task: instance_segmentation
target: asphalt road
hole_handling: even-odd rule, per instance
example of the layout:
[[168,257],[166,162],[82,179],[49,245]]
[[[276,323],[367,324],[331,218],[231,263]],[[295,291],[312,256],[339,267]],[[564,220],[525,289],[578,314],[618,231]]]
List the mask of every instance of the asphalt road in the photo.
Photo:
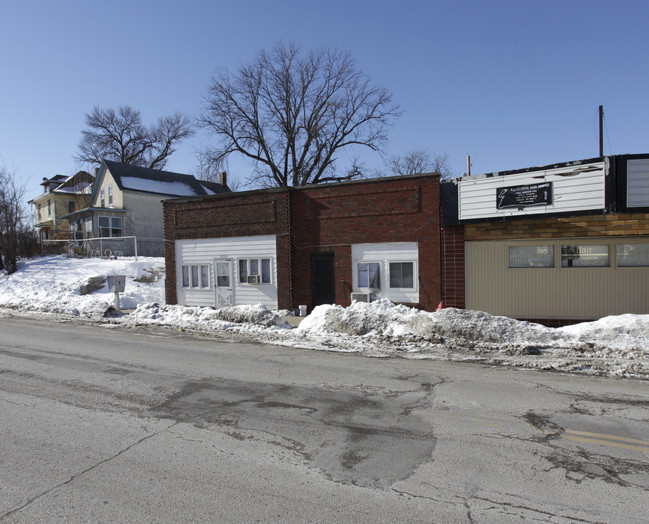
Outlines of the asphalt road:
[[518,522],[522,519],[550,522],[646,522],[649,514],[649,382],[510,369],[463,363],[382,359],[256,344],[227,343],[164,330],[137,331],[105,326],[0,317],[0,522]]

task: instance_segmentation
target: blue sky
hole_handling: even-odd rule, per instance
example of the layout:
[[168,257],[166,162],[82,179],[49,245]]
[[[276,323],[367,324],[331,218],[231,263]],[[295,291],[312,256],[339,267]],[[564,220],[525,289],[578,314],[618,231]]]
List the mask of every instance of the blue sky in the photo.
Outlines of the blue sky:
[[[85,115],[96,105],[105,108],[128,104],[140,110],[147,125],[160,117],[177,111],[196,116],[214,71],[250,62],[257,51],[283,39],[308,47],[335,47],[351,52],[360,69],[391,91],[404,112],[391,131],[387,154],[402,154],[417,148],[448,154],[451,168],[458,175],[466,171],[466,154],[470,154],[475,174],[598,156],[597,109],[601,103],[605,112],[604,154],[649,152],[649,38],[645,23],[649,16],[649,1],[409,1],[358,0],[315,2],[277,0],[239,2],[114,0],[110,2],[24,0],[4,3],[0,20],[0,161],[26,183],[29,199],[40,194],[42,177],[75,173],[81,166],[74,161]],[[181,145],[165,168],[185,174],[196,167],[195,150],[211,138],[201,133]],[[245,178],[250,168],[244,163],[231,162],[230,175]],[[367,169],[382,166],[378,155],[362,154]]]

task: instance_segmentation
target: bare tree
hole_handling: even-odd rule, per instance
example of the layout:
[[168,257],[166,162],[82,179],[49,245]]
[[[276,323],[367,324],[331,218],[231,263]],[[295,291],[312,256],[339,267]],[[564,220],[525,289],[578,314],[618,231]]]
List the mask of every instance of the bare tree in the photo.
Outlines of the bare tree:
[[2,263],[8,274],[16,272],[18,267],[17,264],[19,244],[19,235],[24,228],[23,222],[26,217],[24,203],[25,187],[17,185],[15,173],[11,172],[4,166],[0,166],[0,247],[2,259]]
[[82,131],[82,138],[79,144],[79,153],[75,159],[87,164],[99,164],[104,159],[151,168],[162,169],[165,165],[169,156],[175,152],[175,147],[178,142],[193,135],[194,131],[186,117],[178,113],[160,118],[157,124],[148,128],[143,124],[140,112],[129,106],[120,106],[117,111],[110,109],[103,109],[95,106],[91,112],[85,115],[85,122],[87,129]]
[[393,174],[399,176],[426,173],[439,173],[442,178],[449,178],[453,176],[452,172],[448,164],[448,156],[446,153],[442,154],[431,154],[424,149],[410,151],[403,155],[399,155],[393,156],[388,160],[387,164]]
[[212,79],[199,123],[217,137],[217,144],[211,148],[210,156],[216,162],[236,153],[250,159],[255,165],[254,179],[259,185],[294,186],[349,179],[355,177],[352,170],[339,174],[336,170],[337,154],[358,145],[378,152],[386,141],[388,129],[393,119],[400,114],[399,107],[391,103],[392,95],[388,90],[373,85],[369,77],[359,71],[349,53],[328,49],[302,51],[297,45],[279,43],[269,52],[261,50],[251,64],[242,66],[234,75],[225,70]]

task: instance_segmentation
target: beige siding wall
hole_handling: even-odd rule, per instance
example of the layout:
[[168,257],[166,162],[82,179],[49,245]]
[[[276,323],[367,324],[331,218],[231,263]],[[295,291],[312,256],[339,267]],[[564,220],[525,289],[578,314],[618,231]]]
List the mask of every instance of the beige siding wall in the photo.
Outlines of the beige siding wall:
[[[465,243],[466,265],[466,308],[485,311],[492,314],[523,318],[551,319],[555,318],[590,319],[625,313],[649,314],[649,267],[616,267],[616,247],[618,243],[649,243],[649,239],[636,237],[620,238],[601,238],[586,237],[567,240],[539,239],[523,241],[469,241]],[[574,244],[609,244],[610,267],[561,268],[561,245],[567,243]],[[509,246],[554,245],[555,268],[509,268]]]
[[[100,207],[101,203],[101,190],[104,189],[105,201],[105,207],[120,209],[124,208],[123,196],[114,179],[108,170],[107,170],[102,178],[100,187],[98,188],[95,199],[93,203],[94,207]],[[113,203],[109,205],[109,186],[112,186],[113,196]]]

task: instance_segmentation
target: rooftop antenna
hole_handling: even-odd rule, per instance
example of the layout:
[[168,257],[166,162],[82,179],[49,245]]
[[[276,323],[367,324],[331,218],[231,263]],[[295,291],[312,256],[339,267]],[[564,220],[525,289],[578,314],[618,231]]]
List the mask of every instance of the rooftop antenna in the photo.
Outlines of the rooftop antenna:
[[598,109],[599,117],[599,157],[603,157],[604,156],[603,147],[603,114],[604,116],[603,109],[603,105],[599,105],[599,111]]
[[470,156],[471,155],[467,154],[467,176],[471,176],[471,167]]

